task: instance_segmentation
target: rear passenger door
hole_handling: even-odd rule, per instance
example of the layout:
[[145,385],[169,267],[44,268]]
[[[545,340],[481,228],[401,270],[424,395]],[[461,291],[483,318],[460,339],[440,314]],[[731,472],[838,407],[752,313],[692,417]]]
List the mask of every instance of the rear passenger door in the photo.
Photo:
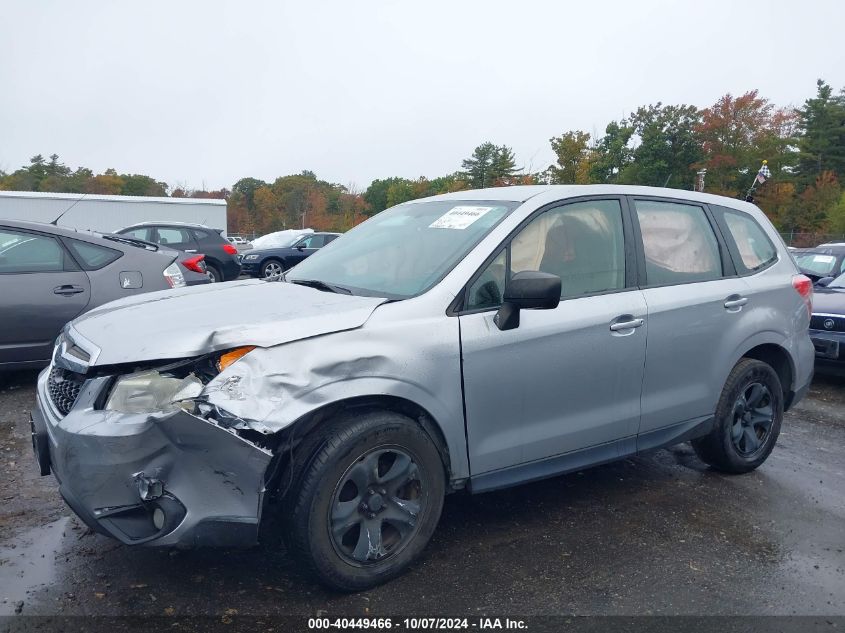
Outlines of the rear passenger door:
[[88,305],[90,297],[89,279],[54,236],[0,226],[0,325],[0,364],[49,360],[54,341],[65,324],[80,314]]
[[714,414],[723,379],[730,367],[726,368],[726,341],[735,348],[735,340],[726,334],[738,327],[748,300],[748,286],[736,273],[722,236],[710,211],[703,205],[691,201],[642,198],[635,197],[632,201],[635,229],[639,236],[639,277],[648,312],[648,336],[642,394],[642,415],[638,445],[640,450],[663,443],[667,438],[684,428],[669,429],[684,422],[692,426]]

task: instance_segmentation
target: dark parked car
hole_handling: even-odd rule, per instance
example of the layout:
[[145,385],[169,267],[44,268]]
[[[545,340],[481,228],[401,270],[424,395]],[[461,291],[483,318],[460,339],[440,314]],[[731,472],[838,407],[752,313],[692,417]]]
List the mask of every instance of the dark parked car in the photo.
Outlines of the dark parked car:
[[45,224],[0,219],[0,320],[0,370],[42,366],[49,363],[55,340],[65,324],[84,312],[107,302],[136,294],[186,285],[186,276],[192,274],[201,281],[204,277],[179,265],[178,253],[125,236],[96,234]]
[[845,272],[845,244],[825,244],[818,247],[792,250],[791,253],[802,272],[814,278],[831,277],[836,277]]
[[214,229],[201,225],[170,222],[147,222],[126,227],[116,233],[126,235],[188,253],[201,253],[205,255],[205,263],[209,278],[213,282],[236,280],[241,272],[236,248],[222,236],[222,229]]
[[815,288],[813,304],[813,310],[810,326],[810,336],[815,348],[817,365],[821,367],[828,366],[836,366],[845,367],[845,273],[832,280],[822,278]]
[[281,275],[281,273],[291,268],[321,248],[337,238],[341,234],[335,233],[312,233],[303,236],[290,246],[282,248],[256,249],[242,255],[242,273],[255,277],[273,278]]

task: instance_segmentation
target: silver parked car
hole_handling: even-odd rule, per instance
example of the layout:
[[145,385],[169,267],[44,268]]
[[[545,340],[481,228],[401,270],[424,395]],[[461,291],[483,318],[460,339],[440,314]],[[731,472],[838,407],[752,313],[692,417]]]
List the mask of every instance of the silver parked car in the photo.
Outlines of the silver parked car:
[[68,326],[57,343],[52,364],[39,378],[37,408],[33,411],[34,443],[42,471],[54,470],[67,503],[94,529],[130,545],[252,544],[267,511],[280,515],[289,550],[324,583],[343,590],[361,590],[396,576],[419,555],[437,526],[445,493],[461,490],[477,493],[531,481],[689,440],[702,460],[725,473],[746,473],[762,464],[775,446],[784,412],[806,393],[813,371],[814,349],[807,334],[813,285],[800,274],[778,235],[759,209],[746,202],[685,191],[621,186],[529,186],[459,192],[401,204],[378,214],[290,270],[283,282],[251,280],[126,299],[92,311]]

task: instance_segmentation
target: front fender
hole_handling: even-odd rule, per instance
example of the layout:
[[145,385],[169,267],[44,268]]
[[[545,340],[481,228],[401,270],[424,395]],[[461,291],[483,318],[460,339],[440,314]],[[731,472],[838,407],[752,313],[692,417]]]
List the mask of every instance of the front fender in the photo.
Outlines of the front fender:
[[260,348],[251,352],[222,372],[205,387],[201,398],[237,419],[233,427],[273,434],[328,405],[355,398],[389,396],[403,399],[428,412],[445,439],[450,456],[453,478],[464,478],[469,475],[461,387],[457,321],[444,317],[371,330],[367,327],[298,341],[270,348]]

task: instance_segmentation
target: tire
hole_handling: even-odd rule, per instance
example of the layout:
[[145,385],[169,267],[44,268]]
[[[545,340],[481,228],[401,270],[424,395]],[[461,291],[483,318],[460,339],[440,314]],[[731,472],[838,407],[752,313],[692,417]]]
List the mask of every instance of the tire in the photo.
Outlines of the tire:
[[224,281],[224,278],[220,270],[216,265],[210,264],[206,264],[207,271],[207,275],[211,281],[211,283],[218,283]]
[[270,259],[262,264],[260,274],[262,278],[273,278],[278,276],[285,271],[285,266],[280,260],[274,259]]
[[342,591],[359,591],[381,584],[401,574],[420,554],[433,534],[440,516],[445,492],[445,471],[439,452],[426,432],[410,418],[390,412],[370,411],[357,414],[346,413],[336,420],[313,445],[312,455],[294,476],[294,486],[283,503],[283,531],[288,550],[306,569],[328,587]]
[[783,391],[779,377],[772,367],[758,360],[743,358],[735,366],[728,377],[717,406],[714,427],[708,435],[692,441],[692,445],[699,458],[719,471],[736,474],[750,472],[765,462],[775,446],[783,418]]

